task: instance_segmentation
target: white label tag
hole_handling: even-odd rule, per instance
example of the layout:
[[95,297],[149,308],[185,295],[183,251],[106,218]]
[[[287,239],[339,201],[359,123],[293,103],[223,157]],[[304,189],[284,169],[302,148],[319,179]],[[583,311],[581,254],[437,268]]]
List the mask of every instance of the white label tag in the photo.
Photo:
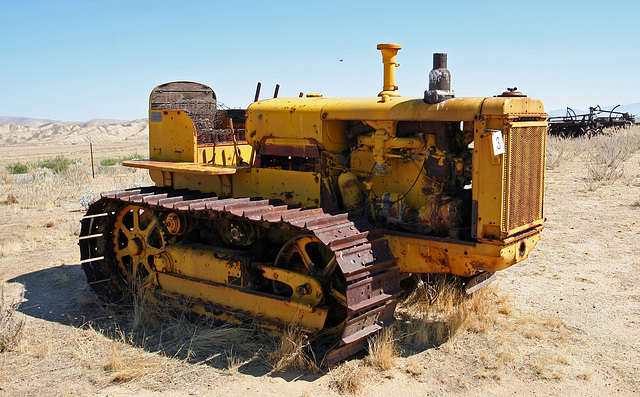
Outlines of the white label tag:
[[499,130],[496,130],[492,131],[492,142],[493,156],[497,156],[506,152],[505,151],[503,136],[501,131]]

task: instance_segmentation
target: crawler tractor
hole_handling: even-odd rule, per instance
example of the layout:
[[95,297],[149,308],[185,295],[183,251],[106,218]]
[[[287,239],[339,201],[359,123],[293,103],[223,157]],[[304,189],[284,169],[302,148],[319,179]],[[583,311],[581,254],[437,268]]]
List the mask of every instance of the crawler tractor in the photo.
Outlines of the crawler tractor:
[[358,98],[327,98],[314,93],[292,98],[257,99],[244,110],[221,109],[212,88],[195,82],[172,82],[155,87],[150,96],[149,125],[149,159],[124,162],[126,166],[147,169],[156,186],[103,193],[83,217],[80,241],[82,265],[92,289],[100,296],[116,300],[132,288],[142,288],[147,299],[231,322],[247,321],[275,331],[292,326],[324,342],[324,363],[331,364],[361,350],[367,338],[393,322],[396,302],[402,292],[401,281],[413,274],[445,273],[461,277],[469,293],[487,281],[494,273],[525,259],[538,241],[543,227],[543,181],[547,122],[542,103],[512,89],[491,98],[456,98],[451,88],[446,54],[436,54],[424,97],[401,97],[394,82],[398,44],[380,44],[384,69],[383,89],[377,96]]

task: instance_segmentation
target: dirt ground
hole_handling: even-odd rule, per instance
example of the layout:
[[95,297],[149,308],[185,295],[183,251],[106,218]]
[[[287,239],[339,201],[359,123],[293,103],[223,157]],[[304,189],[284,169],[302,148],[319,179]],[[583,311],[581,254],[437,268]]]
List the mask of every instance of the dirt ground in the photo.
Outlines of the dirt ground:
[[[545,215],[548,219],[541,241],[527,260],[499,273],[497,282],[489,290],[487,304],[500,306],[488,325],[464,327],[441,343],[420,344],[407,337],[403,323],[396,328],[398,357],[388,369],[369,364],[366,357],[357,357],[333,368],[314,373],[296,371],[274,372],[265,356],[273,343],[255,331],[243,330],[233,342],[204,351],[205,344],[196,345],[200,330],[193,330],[190,345],[158,352],[153,346],[157,341],[149,336],[147,344],[133,343],[131,335],[112,327],[120,321],[126,330],[127,315],[97,305],[80,268],[77,240],[84,201],[101,191],[150,184],[144,171],[130,171],[118,166],[99,171],[97,179],[92,179],[86,167],[60,182],[61,176],[47,176],[20,181],[12,179],[0,185],[0,273],[5,309],[11,301],[19,303],[17,315],[25,320],[21,339],[16,348],[0,354],[0,395],[177,395],[284,395],[299,396],[353,394],[365,396],[534,395],[635,395],[640,387],[640,288],[636,277],[640,270],[637,247],[640,234],[640,151],[624,161],[624,175],[609,182],[592,181],[585,163],[589,158],[571,142],[550,142],[564,148],[563,158],[546,172]],[[4,164],[62,154],[86,160],[86,150],[77,145],[77,155],[70,146],[21,148],[8,146],[0,148],[0,163]],[[97,148],[100,156],[146,153],[145,143],[128,143],[110,149],[106,146]],[[166,332],[173,324],[162,324]]]

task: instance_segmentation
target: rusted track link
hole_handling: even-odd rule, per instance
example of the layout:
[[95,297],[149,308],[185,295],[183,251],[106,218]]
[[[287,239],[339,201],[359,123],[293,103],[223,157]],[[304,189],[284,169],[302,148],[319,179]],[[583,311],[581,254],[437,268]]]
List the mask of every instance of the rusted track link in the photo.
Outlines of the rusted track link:
[[115,212],[124,205],[133,204],[143,206],[152,210],[178,212],[188,217],[201,218],[233,217],[243,219],[266,228],[274,228],[311,233],[335,254],[336,261],[347,282],[346,297],[348,317],[339,340],[325,356],[323,362],[329,365],[345,358],[361,349],[369,336],[394,322],[396,299],[401,292],[398,269],[394,269],[396,261],[385,240],[375,240],[383,235],[363,219],[350,220],[348,213],[329,214],[318,208],[310,209],[296,208],[257,198],[221,198],[199,192],[148,187],[102,193],[102,198],[91,205],[82,221],[80,238],[81,262],[91,288],[100,296],[113,300],[116,289],[114,284],[122,276],[113,271],[108,257],[112,255],[110,244],[110,230]]

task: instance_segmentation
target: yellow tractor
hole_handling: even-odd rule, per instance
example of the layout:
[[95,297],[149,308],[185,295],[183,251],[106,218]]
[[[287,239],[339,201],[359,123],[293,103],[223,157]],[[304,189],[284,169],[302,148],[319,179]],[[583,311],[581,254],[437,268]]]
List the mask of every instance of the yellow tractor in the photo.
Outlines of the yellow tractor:
[[402,292],[401,281],[412,274],[446,273],[461,277],[468,294],[492,279],[494,273],[525,259],[538,241],[543,227],[543,187],[547,118],[541,102],[512,89],[494,97],[457,99],[451,89],[446,54],[436,54],[424,97],[402,98],[394,81],[398,44],[380,44],[384,68],[383,89],[377,96],[358,98],[327,98],[315,93],[293,98],[258,99],[243,110],[220,109],[213,89],[195,82],[173,82],[158,86],[151,92],[149,115],[149,159],[124,162],[126,166],[148,169],[155,186],[103,193],[83,217],[80,240],[81,260],[90,285],[98,295],[113,300],[134,289],[142,289],[147,299],[231,322],[248,321],[271,330],[293,327],[328,342],[324,362],[330,364],[361,350],[367,338],[393,322],[397,298]]

